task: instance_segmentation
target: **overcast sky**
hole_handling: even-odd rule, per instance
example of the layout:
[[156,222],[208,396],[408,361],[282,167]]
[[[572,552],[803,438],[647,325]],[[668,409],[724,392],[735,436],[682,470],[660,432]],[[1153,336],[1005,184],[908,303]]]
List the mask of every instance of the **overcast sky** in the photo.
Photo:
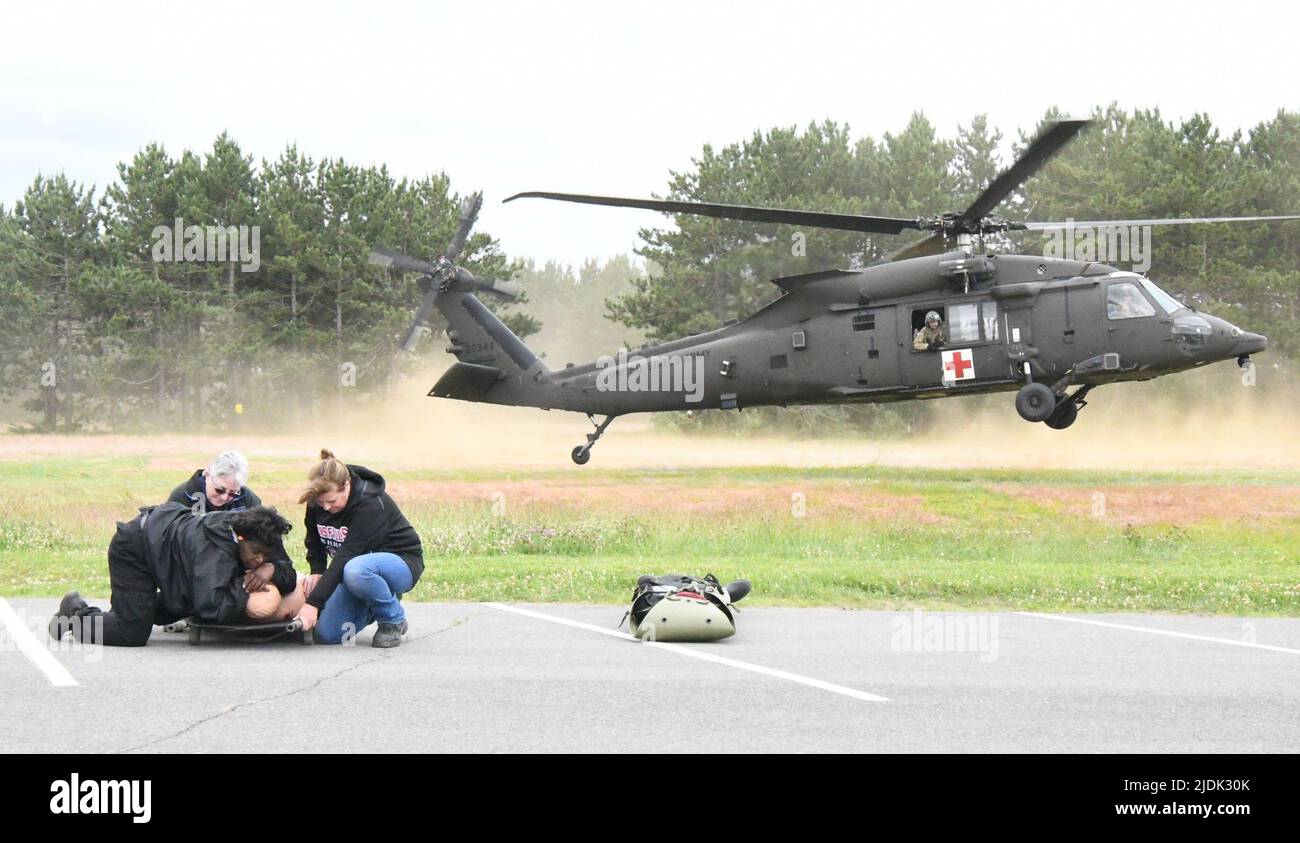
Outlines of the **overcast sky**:
[[640,196],[664,192],[670,170],[686,168],[705,142],[721,146],[764,128],[829,118],[848,123],[857,135],[901,130],[914,110],[923,110],[945,136],[980,112],[1009,135],[1033,125],[1049,105],[1077,114],[1113,100],[1125,106],[1159,107],[1168,119],[1205,111],[1222,127],[1247,129],[1284,108],[1300,110],[1300,53],[1295,6],[1249,2],[1139,5],[1134,2],[947,4],[772,2],[502,3],[418,5],[372,1],[358,4],[32,3],[6,7],[0,30],[0,202],[10,206],[38,172],[58,172],[101,188],[115,177],[114,165],[153,140],[175,153],[186,147],[204,151],[223,129],[260,161],[293,142],[310,155],[386,164],[399,176],[446,171],[458,191],[485,191],[481,227],[500,238],[508,254],[574,263],[634,249],[639,226],[665,223],[656,213],[526,201],[500,205],[513,192],[538,189]]

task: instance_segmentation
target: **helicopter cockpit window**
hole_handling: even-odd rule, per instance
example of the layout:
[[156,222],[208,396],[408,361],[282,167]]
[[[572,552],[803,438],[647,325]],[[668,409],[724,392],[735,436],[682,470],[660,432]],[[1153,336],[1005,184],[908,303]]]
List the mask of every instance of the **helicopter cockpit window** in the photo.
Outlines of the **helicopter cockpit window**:
[[1108,289],[1107,296],[1107,312],[1108,318],[1114,320],[1152,316],[1156,313],[1148,300],[1144,297],[1136,284],[1129,282],[1113,283]]
[[1144,278],[1141,283],[1148,293],[1165,312],[1167,315],[1171,315],[1175,312],[1185,308],[1185,306],[1149,280]]

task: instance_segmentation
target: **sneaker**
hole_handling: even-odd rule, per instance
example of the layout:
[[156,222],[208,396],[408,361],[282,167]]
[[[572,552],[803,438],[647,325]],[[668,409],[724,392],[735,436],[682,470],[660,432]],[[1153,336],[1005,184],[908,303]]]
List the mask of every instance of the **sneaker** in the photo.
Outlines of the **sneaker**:
[[404,618],[399,624],[387,623],[379,623],[378,628],[372,639],[372,647],[383,648],[392,648],[400,645],[402,635],[406,633],[409,627],[407,622]]
[[60,640],[67,634],[72,631],[74,620],[90,608],[88,603],[83,599],[77,591],[70,591],[62,598],[56,615],[49,620],[48,631],[53,640]]

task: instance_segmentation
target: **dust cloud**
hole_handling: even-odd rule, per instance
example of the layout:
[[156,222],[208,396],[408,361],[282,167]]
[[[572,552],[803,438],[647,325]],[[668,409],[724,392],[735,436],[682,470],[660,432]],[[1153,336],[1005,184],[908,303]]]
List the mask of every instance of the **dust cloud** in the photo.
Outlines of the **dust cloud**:
[[661,469],[742,466],[832,467],[873,466],[945,468],[1196,470],[1201,469],[1300,469],[1300,437],[1296,432],[1297,400],[1276,390],[1241,389],[1230,372],[1185,374],[1192,387],[1165,391],[1152,383],[1117,384],[1096,389],[1074,427],[1062,432],[1022,421],[1015,413],[1012,393],[936,401],[932,421],[923,432],[900,438],[880,438],[829,431],[818,437],[770,434],[711,434],[666,430],[645,414],[617,419],[595,449],[587,467],[574,466],[568,455],[591,428],[583,414],[469,403],[424,397],[439,372],[433,371],[406,381],[391,400],[371,400],[332,421],[319,420],[293,431],[266,432],[235,426],[224,432],[129,435],[0,435],[0,461],[148,455],[154,467],[193,470],[221,448],[237,447],[255,461],[297,462],[306,467],[325,446],[345,460],[389,469],[445,471],[488,469],[559,470],[590,474],[605,469]]

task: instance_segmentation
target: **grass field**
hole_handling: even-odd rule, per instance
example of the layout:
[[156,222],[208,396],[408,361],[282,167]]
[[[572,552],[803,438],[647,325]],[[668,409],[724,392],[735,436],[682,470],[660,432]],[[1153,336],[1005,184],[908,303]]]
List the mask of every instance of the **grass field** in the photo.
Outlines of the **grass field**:
[[[678,571],[754,580],[753,605],[825,605],[842,607],[1187,612],[1226,614],[1300,615],[1300,471],[1225,471],[1161,473],[1113,471],[845,468],[529,469],[388,469],[378,464],[395,496],[424,539],[428,571],[410,599],[624,602],[639,573]],[[141,453],[98,457],[17,456],[0,463],[0,596],[56,596],[71,588],[108,597],[105,551],[115,521],[130,518],[138,506],[158,502],[203,459],[156,458],[142,440]],[[303,461],[260,457],[251,487],[296,522],[289,548],[303,571],[301,507],[294,503],[305,468]]]

